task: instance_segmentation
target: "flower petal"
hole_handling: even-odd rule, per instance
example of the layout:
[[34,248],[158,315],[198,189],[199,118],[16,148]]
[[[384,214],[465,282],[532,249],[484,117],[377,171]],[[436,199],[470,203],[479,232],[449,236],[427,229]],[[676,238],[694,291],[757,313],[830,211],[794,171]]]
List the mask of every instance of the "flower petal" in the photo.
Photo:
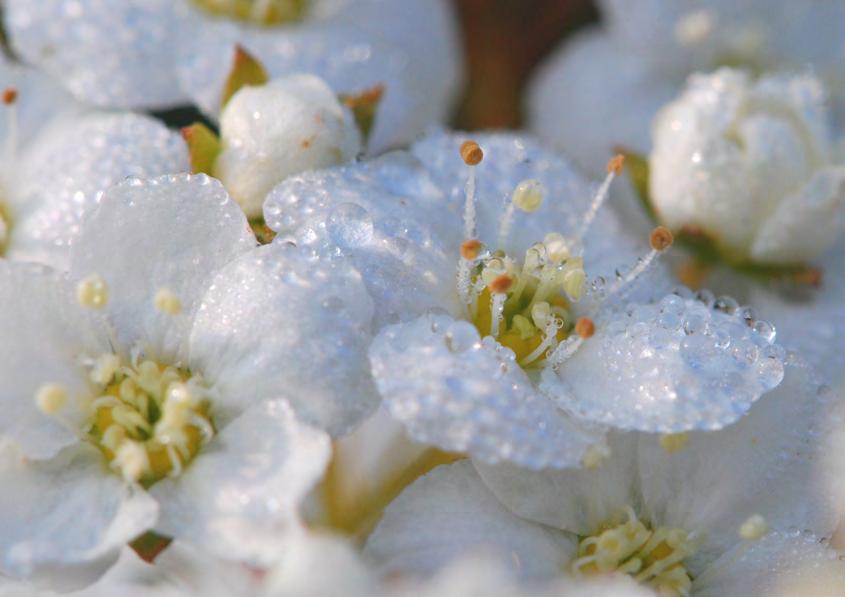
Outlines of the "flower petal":
[[256,565],[266,565],[274,557],[282,538],[281,531],[296,520],[299,503],[318,481],[328,463],[330,452],[329,436],[297,421],[290,406],[284,400],[269,400],[253,407],[223,429],[179,477],[162,480],[149,490],[160,504],[162,514],[157,528],[159,532],[200,546],[223,558],[237,560]]
[[608,438],[607,458],[600,461],[596,467],[584,470],[534,471],[511,465],[488,465],[475,461],[475,467],[485,484],[509,510],[522,518],[550,527],[582,535],[590,535],[615,516],[627,505],[636,505],[635,493],[637,485],[636,452],[636,435],[611,433]]
[[695,556],[694,565],[698,570],[739,541],[738,528],[752,514],[762,514],[771,529],[786,530],[790,528],[806,529],[827,537],[834,531],[838,516],[838,505],[821,457],[828,452],[827,443],[829,434],[839,421],[830,410],[837,397],[830,390],[818,385],[811,372],[802,366],[787,365],[784,383],[756,403],[747,416],[734,425],[717,432],[695,432],[690,434],[688,445],[681,451],[669,454],[653,439],[640,441],[639,464],[645,508],[652,518],[668,525],[706,532],[707,541]]
[[0,538],[0,562],[5,573],[18,577],[31,577],[64,589],[90,582],[105,571],[117,558],[121,547],[153,525],[158,511],[155,501],[138,487],[126,486],[120,478],[106,469],[103,455],[95,448],[84,444],[65,450],[48,462],[34,463],[24,458],[9,443],[0,448],[0,475],[4,489],[0,494],[0,513],[3,532]]
[[[239,207],[228,196],[220,183],[203,175],[173,175],[148,180],[132,179],[108,190],[97,207],[85,221],[71,251],[71,276],[79,280],[95,273],[102,276],[109,288],[109,301],[105,311],[112,319],[122,348],[129,351],[139,342],[163,359],[174,359],[183,356],[193,313],[217,270],[255,245],[255,240]],[[158,290],[163,288],[175,294],[182,306],[181,315],[171,316],[156,311],[153,300]]]
[[93,113],[79,118],[67,119],[45,131],[27,153],[13,196],[15,220],[11,257],[44,262],[61,269],[67,269],[69,245],[80,230],[83,217],[97,205],[105,189],[131,176],[153,177],[189,169],[184,140],[155,119],[135,114]]
[[[77,406],[92,396],[93,388],[78,360],[82,357],[95,357],[109,349],[109,338],[106,323],[95,314],[79,305],[72,289],[56,272],[40,266],[0,260],[0,369],[0,402],[3,412],[0,422],[0,434],[18,444],[27,457],[39,459],[50,458],[63,448],[78,441],[77,434],[67,427],[81,426],[82,409]],[[68,405],[57,417],[47,416],[36,406],[36,393],[46,384],[60,384],[66,392]]]
[[382,520],[367,542],[365,553],[384,574],[406,573],[418,575],[430,575],[459,556],[482,552],[505,556],[514,573],[525,579],[548,579],[559,575],[561,565],[573,552],[575,545],[572,537],[519,518],[503,507],[487,489],[468,461],[441,466],[408,487],[387,509]]
[[703,302],[680,290],[682,295],[669,294],[656,304],[634,304],[604,315],[597,326],[595,336],[586,340],[578,351],[556,371],[550,368],[544,370],[540,388],[555,399],[559,405],[579,419],[623,429],[665,433],[719,429],[734,422],[747,413],[753,402],[780,383],[783,376],[784,349],[773,343],[774,329],[764,321],[749,323],[744,319],[745,311],[729,298],[721,298],[713,302]]
[[412,438],[451,451],[466,452],[473,458],[487,463],[508,462],[533,469],[579,466],[588,449],[603,442],[603,434],[579,427],[536,390],[525,373],[515,361],[513,353],[488,337],[481,340],[477,331],[470,323],[454,320],[446,315],[426,315],[413,322],[386,327],[377,337],[370,350],[373,375],[386,406],[394,417],[404,424]]
[[119,2],[108,0],[45,0],[34,3],[27,0],[10,0],[5,4],[6,23],[14,49],[28,62],[39,66],[62,82],[75,96],[87,103],[111,107],[167,107],[181,103],[184,99],[172,68],[173,52],[171,41],[180,18],[180,3],[173,0],[126,0]]
[[338,259],[329,263],[314,258],[297,248],[276,244],[259,248],[238,258],[220,271],[200,304],[191,335],[190,367],[201,372],[218,394],[215,407],[236,412],[262,399],[284,396],[302,420],[340,434],[352,429],[378,405],[378,398],[369,373],[366,349],[371,340],[370,327],[374,308],[357,271]]

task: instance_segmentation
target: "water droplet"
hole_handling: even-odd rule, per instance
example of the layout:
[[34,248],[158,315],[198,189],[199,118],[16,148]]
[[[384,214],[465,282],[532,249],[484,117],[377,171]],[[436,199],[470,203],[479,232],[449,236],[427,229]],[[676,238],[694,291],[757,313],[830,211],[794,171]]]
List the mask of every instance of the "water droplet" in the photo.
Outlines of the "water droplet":
[[373,235],[373,222],[369,212],[359,205],[349,202],[338,205],[329,218],[327,224],[327,230],[332,240],[341,248],[352,248],[359,247],[369,242]]
[[774,341],[776,335],[776,331],[773,325],[763,320],[759,320],[754,323],[753,328],[755,332],[756,332],[766,340],[770,342]]

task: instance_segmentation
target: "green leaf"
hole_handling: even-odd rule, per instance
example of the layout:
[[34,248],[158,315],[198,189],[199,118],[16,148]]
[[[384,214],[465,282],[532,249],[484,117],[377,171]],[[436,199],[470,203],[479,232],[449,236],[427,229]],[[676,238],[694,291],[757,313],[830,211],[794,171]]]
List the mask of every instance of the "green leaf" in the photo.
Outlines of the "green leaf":
[[192,172],[213,175],[215,163],[222,149],[221,141],[214,132],[202,123],[196,123],[188,127],[181,129],[181,133],[188,147]]
[[221,100],[221,109],[225,107],[229,101],[239,90],[245,86],[258,86],[266,84],[269,80],[268,74],[262,63],[248,52],[241,45],[236,46],[231,70],[224,85]]
[[378,109],[384,93],[384,86],[378,85],[362,92],[358,94],[343,94],[339,95],[340,101],[349,108],[352,112],[365,144],[368,139],[375,121]]

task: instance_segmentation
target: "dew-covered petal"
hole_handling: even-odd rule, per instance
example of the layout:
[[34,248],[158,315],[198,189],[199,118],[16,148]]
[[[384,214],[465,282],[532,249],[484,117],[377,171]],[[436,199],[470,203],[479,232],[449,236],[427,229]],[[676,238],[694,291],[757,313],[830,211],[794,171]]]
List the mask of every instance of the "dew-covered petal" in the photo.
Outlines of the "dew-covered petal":
[[38,459],[53,457],[61,448],[77,442],[77,435],[57,418],[43,414],[36,405],[35,397],[40,388],[48,384],[59,384],[65,389],[67,405],[59,414],[69,426],[81,425],[83,413],[80,404],[91,397],[92,387],[78,359],[85,357],[95,357],[109,349],[108,329],[102,318],[78,305],[74,290],[58,273],[41,266],[0,259],[0,391],[3,415],[0,419],[0,434],[17,443],[27,457]]
[[623,429],[665,433],[719,429],[740,419],[761,395],[777,386],[783,378],[784,351],[774,340],[774,328],[765,321],[748,321],[745,316],[747,312],[727,297],[699,299],[686,292],[668,295],[655,304],[630,304],[626,307],[602,314],[593,337],[586,340],[578,351],[556,371],[550,367],[543,371],[541,389],[578,419]]
[[127,108],[172,106],[184,101],[173,67],[173,42],[181,16],[179,3],[171,0],[53,0],[10,0],[5,3],[5,20],[12,47],[28,62],[40,67],[59,80],[78,98],[84,102],[102,106]]
[[486,485],[509,510],[522,518],[550,527],[581,535],[588,535],[619,514],[623,507],[636,504],[637,471],[636,466],[636,436],[631,434],[610,433],[603,457],[598,457],[595,466],[588,469],[532,471],[508,464],[490,465],[475,461],[475,467]]
[[430,314],[411,322],[386,327],[375,339],[370,349],[373,377],[386,406],[392,415],[402,423],[413,438],[448,451],[463,452],[480,461],[490,463],[507,462],[532,469],[578,467],[589,448],[603,443],[603,433],[579,427],[536,390],[531,381],[516,362],[513,352],[499,345],[490,336],[482,340],[472,324],[443,315]]
[[251,251],[232,262],[218,273],[199,306],[191,334],[189,363],[192,369],[201,372],[217,395],[215,406],[229,416],[260,400],[281,396],[287,399],[302,420],[338,434],[351,430],[377,406],[378,396],[370,376],[366,350],[371,340],[372,302],[357,271],[342,260],[326,261],[315,258],[298,248],[274,244]]
[[267,224],[278,233],[277,242],[293,241],[304,250],[312,251],[323,259],[343,258],[349,260],[360,272],[375,305],[375,329],[388,323],[415,318],[434,306],[458,310],[455,280],[459,246],[459,219],[450,230],[439,230],[433,223],[447,207],[442,193],[419,161],[405,153],[392,153],[376,160],[295,176],[277,186],[267,198],[264,211]]
[[[255,245],[255,240],[238,205],[230,199],[219,182],[204,175],[172,175],[147,180],[131,179],[106,191],[97,207],[84,222],[79,235],[72,245],[70,273],[74,279],[82,279],[95,273],[101,276],[109,288],[109,299],[105,311],[112,319],[122,349],[130,350],[142,341],[144,349],[165,360],[183,356],[193,314],[217,270]],[[175,316],[160,313],[154,306],[154,297],[161,288],[174,293],[181,304],[181,313]]]
[[649,129],[653,114],[673,96],[677,88],[675,83],[650,72],[647,65],[621,47],[612,36],[601,30],[589,30],[570,39],[540,67],[531,84],[528,99],[530,129],[548,143],[559,148],[594,176],[601,176],[615,146],[642,153],[650,148]]
[[751,254],[755,261],[773,263],[805,263],[815,258],[836,242],[845,227],[845,167],[830,167],[816,172],[802,188],[782,201],[770,216],[762,223],[751,248]]
[[117,558],[121,547],[154,525],[158,510],[155,501],[138,487],[128,486],[106,468],[103,456],[96,448],[83,444],[64,450],[51,460],[39,463],[27,460],[9,443],[0,448],[0,479],[3,489],[0,493],[0,510],[3,532],[0,536],[0,562],[4,573],[16,577],[31,577],[65,590],[87,584],[104,572]]
[[299,504],[322,475],[330,457],[330,443],[327,434],[298,422],[289,405],[283,400],[268,400],[251,408],[223,429],[180,476],[163,480],[153,486],[150,491],[160,504],[161,517],[156,529],[163,534],[200,546],[223,558],[243,561],[255,565],[267,565],[277,553],[285,528],[296,521]]
[[367,542],[365,554],[383,574],[404,573],[418,575],[430,575],[459,556],[477,553],[506,556],[513,572],[526,579],[549,579],[559,575],[561,564],[573,553],[575,546],[574,537],[516,517],[491,494],[468,461],[462,461],[454,464],[441,466],[415,482],[389,505],[380,523]]
[[105,189],[131,176],[148,178],[189,170],[186,146],[180,136],[152,118],[129,113],[92,113],[81,117],[67,118],[46,129],[26,153],[11,196],[14,224],[10,255],[14,258],[44,262],[58,268],[66,269],[69,259],[69,245],[80,230],[83,217],[96,206]]
[[773,595],[777,597],[797,597],[801,596],[830,597],[841,595],[845,587],[845,565],[836,551],[829,547],[819,536],[812,533],[773,532],[750,545],[740,545],[726,552],[697,578],[693,581],[692,590],[695,597],[745,597],[749,595]]
[[739,540],[738,529],[752,514],[762,515],[773,530],[803,529],[828,537],[837,523],[839,510],[822,457],[829,451],[829,434],[841,421],[830,408],[837,401],[833,391],[819,384],[807,367],[789,364],[783,384],[756,402],[747,416],[734,425],[717,432],[692,432],[685,449],[669,454],[662,448],[656,438],[640,441],[639,464],[645,510],[654,519],[667,526],[699,530],[706,534],[706,541],[694,558],[692,565],[697,572]]

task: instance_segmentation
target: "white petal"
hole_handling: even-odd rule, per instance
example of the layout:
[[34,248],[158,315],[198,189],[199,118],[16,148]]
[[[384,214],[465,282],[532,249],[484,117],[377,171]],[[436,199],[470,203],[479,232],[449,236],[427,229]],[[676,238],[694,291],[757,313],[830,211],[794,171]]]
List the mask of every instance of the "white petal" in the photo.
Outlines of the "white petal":
[[692,589],[695,597],[745,597],[751,595],[772,595],[778,597],[796,597],[807,596],[820,597],[841,595],[845,587],[845,566],[837,552],[823,544],[817,535],[796,532],[792,533],[772,533],[751,545],[741,545],[727,552],[694,580]]
[[328,259],[339,254],[348,258],[362,275],[376,307],[376,330],[389,322],[411,319],[436,306],[457,308],[455,277],[459,244],[460,220],[444,231],[432,224],[438,217],[448,220],[441,192],[418,161],[404,153],[394,153],[373,161],[292,177],[274,189],[265,203],[265,217],[268,225],[279,233],[278,243],[290,239],[300,246]]
[[179,4],[171,0],[124,0],[118,3],[107,0],[45,0],[33,3],[28,0],[9,0],[6,4],[6,21],[13,47],[27,61],[39,66],[58,79],[76,96],[87,103],[113,107],[166,107],[182,102],[184,97],[179,88],[173,69],[173,38],[179,18]]
[[487,463],[510,462],[533,469],[577,467],[590,447],[602,443],[602,433],[580,428],[535,389],[528,377],[516,362],[512,351],[499,345],[490,336],[482,340],[472,324],[442,315],[429,315],[412,322],[387,327],[376,338],[370,350],[373,375],[386,406],[393,416],[405,425],[410,435],[418,441],[433,444],[447,451],[465,452],[474,458]]
[[545,141],[561,149],[594,176],[601,176],[614,148],[619,146],[642,153],[650,148],[649,129],[654,112],[674,95],[677,84],[648,71],[648,65],[626,51],[608,34],[599,30],[589,30],[570,39],[542,65],[531,84],[529,99],[530,128]]
[[743,318],[744,312],[731,299],[721,298],[714,303],[704,303],[690,295],[670,294],[654,305],[636,304],[603,315],[592,338],[586,339],[578,352],[555,371],[550,368],[544,370],[541,388],[577,418],[624,429],[652,432],[673,433],[698,429],[719,429],[739,419],[762,394],[777,386],[783,376],[783,348],[773,343],[774,331],[766,322],[757,322],[754,330]]
[[[56,273],[43,267],[0,260],[0,380],[0,400],[4,414],[0,421],[0,433],[17,443],[29,458],[50,458],[62,448],[77,442],[77,431],[68,429],[82,426],[81,402],[91,398],[93,389],[79,360],[81,356],[95,357],[109,349],[107,326],[101,318],[78,304],[74,290]],[[46,415],[37,408],[35,394],[46,384],[60,384],[67,394],[67,405],[58,415],[68,426],[59,422],[59,418]]]
[[102,454],[94,447],[81,445],[64,451],[48,462],[38,463],[28,461],[9,445],[3,446],[0,455],[0,473],[4,490],[0,494],[0,510],[3,532],[0,536],[0,561],[5,572],[14,576],[32,577],[65,589],[90,582],[105,571],[116,559],[122,546],[154,525],[157,514],[156,502],[137,487],[126,486],[118,476],[108,471]]
[[831,493],[830,481],[822,466],[821,456],[826,453],[828,436],[838,420],[830,410],[836,396],[816,383],[808,369],[789,364],[783,384],[756,402],[748,415],[736,424],[720,431],[691,433],[688,445],[681,451],[669,454],[660,447],[656,439],[640,442],[639,464],[645,507],[651,518],[666,526],[698,530],[705,534],[707,541],[696,556],[694,566],[698,568],[739,541],[738,528],[753,514],[763,515],[771,529],[808,529],[822,536],[830,535],[835,528],[838,507]]
[[775,211],[763,222],[751,248],[752,257],[759,262],[784,263],[805,263],[815,258],[836,242],[845,228],[845,166],[820,170],[797,192],[784,198]]
[[543,579],[556,577],[574,549],[574,539],[567,535],[518,518],[501,505],[484,485],[468,461],[439,467],[410,486],[388,507],[381,522],[368,540],[364,553],[386,574],[405,573],[427,576],[459,556],[482,552],[504,556],[515,573],[524,578]]
[[243,561],[254,565],[267,564],[279,546],[284,528],[295,522],[300,502],[314,486],[324,471],[330,455],[330,441],[324,433],[299,423],[290,407],[282,400],[270,400],[255,406],[228,425],[201,452],[180,476],[163,480],[152,486],[150,492],[159,502],[162,513],[157,529],[160,533],[201,546],[222,558]]
[[251,251],[223,268],[215,278],[198,309],[191,336],[190,368],[201,372],[219,396],[215,404],[218,408],[238,412],[254,401],[280,396],[285,397],[303,421],[323,427],[335,434],[348,432],[377,406],[378,398],[370,376],[366,351],[371,339],[372,303],[356,270],[339,260],[327,263],[309,256],[297,248],[275,244]]
[[[109,300],[106,311],[113,320],[122,349],[129,350],[142,341],[145,348],[164,359],[172,359],[183,354],[193,313],[213,276],[219,268],[255,245],[255,240],[239,207],[228,196],[220,183],[203,175],[174,175],[147,180],[131,179],[108,190],[97,207],[85,221],[71,252],[71,275],[78,280],[95,273],[102,276],[109,288]],[[155,309],[153,299],[162,287],[177,295],[182,307],[181,315],[167,316]]]
[[635,494],[637,481],[636,458],[636,436],[632,434],[610,434],[607,455],[595,468],[586,470],[542,471],[530,471],[513,465],[500,465],[490,466],[475,461],[475,467],[487,486],[506,507],[520,517],[551,527],[581,535],[591,535],[602,525],[619,514],[626,505],[636,506]]
[[12,257],[40,261],[65,270],[69,259],[69,245],[80,230],[83,217],[97,205],[104,190],[130,176],[151,177],[189,170],[185,143],[177,134],[152,118],[135,114],[94,113],[78,118],[68,118],[44,131],[38,141],[28,150],[14,189],[14,224],[11,251]]

